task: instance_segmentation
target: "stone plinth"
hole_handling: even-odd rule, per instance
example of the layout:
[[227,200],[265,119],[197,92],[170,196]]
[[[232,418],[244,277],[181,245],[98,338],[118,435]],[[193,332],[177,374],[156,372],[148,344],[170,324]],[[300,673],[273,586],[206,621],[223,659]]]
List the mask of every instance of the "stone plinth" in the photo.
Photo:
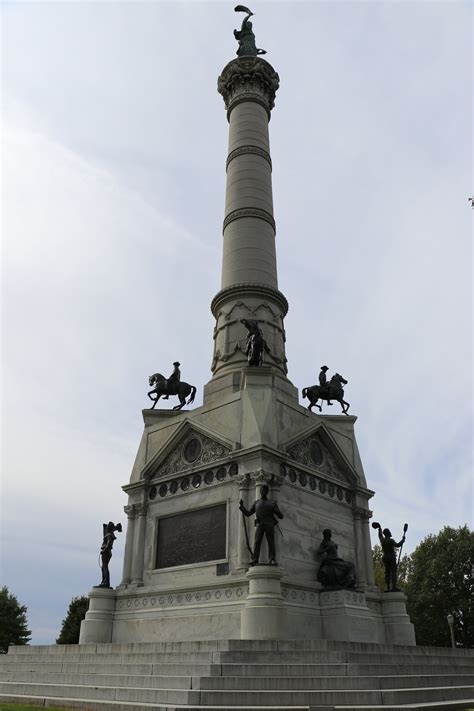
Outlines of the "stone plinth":
[[284,639],[287,635],[287,611],[281,593],[281,581],[283,574],[279,567],[268,565],[256,565],[249,570],[246,575],[249,582],[249,591],[241,617],[241,638],[258,640],[273,639]]
[[85,618],[81,624],[79,644],[98,643],[108,643],[112,641],[112,634],[116,597],[115,589],[94,587],[89,594],[89,608]]
[[387,644],[408,645],[416,645],[414,628],[406,611],[406,603],[407,599],[403,592],[392,592],[390,593],[384,593],[381,599],[382,614],[384,619],[385,633],[385,640]]
[[377,625],[367,604],[364,592],[356,590],[323,591],[320,595],[320,603],[324,638],[338,640],[344,640],[358,642],[371,642],[377,639]]

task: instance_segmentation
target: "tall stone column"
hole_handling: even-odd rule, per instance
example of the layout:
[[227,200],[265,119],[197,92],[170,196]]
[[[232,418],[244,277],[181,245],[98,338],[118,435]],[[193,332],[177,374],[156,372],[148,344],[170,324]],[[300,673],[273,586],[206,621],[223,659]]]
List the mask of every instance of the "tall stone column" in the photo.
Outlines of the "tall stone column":
[[286,373],[285,338],[283,321],[288,309],[287,301],[278,288],[275,243],[276,228],[273,211],[271,172],[272,168],[269,143],[268,123],[279,83],[278,75],[270,64],[259,57],[244,56],[231,61],[224,69],[218,81],[218,90],[224,98],[229,124],[229,141],[225,211],[223,227],[223,255],[221,289],[212,302],[211,308],[216,320],[214,354],[212,371],[215,376],[238,370],[246,363],[245,347],[247,332],[240,319],[257,320],[270,351],[265,355],[265,364],[284,377]]
[[372,515],[372,511],[365,509],[362,517],[361,524],[366,553],[366,577],[368,588],[376,589],[375,579],[373,566],[372,549],[370,535],[369,522]]
[[363,527],[363,517],[365,513],[365,509],[357,507],[354,512],[355,544],[356,549],[357,587],[364,588],[367,586],[367,567],[366,560],[367,556],[365,539]]
[[135,522],[134,529],[135,527],[134,535],[133,556],[131,570],[132,579],[130,584],[138,586],[143,586],[144,550],[145,535],[146,519],[146,514],[147,508],[145,503],[144,503],[134,505],[139,518]]
[[131,575],[133,552],[133,548],[134,530],[136,509],[133,504],[124,507],[124,511],[127,516],[127,527],[124,553],[123,574],[121,586],[127,586],[131,581]]

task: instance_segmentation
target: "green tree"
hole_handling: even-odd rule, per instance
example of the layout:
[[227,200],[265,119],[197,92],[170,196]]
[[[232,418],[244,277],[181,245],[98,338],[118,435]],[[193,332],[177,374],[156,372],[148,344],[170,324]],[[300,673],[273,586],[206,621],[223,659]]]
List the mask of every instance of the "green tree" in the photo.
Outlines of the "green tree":
[[420,543],[410,557],[404,590],[408,597],[407,610],[415,627],[417,643],[422,645],[451,646],[451,641],[447,617],[448,613],[452,613],[454,620],[454,632],[457,645],[463,647],[473,647],[474,638],[473,601],[474,586],[472,574],[472,568],[474,560],[474,535],[466,525],[456,529],[446,526],[437,535],[431,534]]
[[20,605],[16,597],[12,594],[10,594],[7,587],[3,586],[0,590],[0,653],[6,653],[10,645],[26,645],[31,638],[31,632],[27,627],[27,607]]
[[[380,544],[375,544],[372,551],[375,582],[380,591],[384,592],[386,588],[385,579],[385,571],[383,561],[383,552]],[[403,590],[405,586],[407,579],[409,563],[409,556],[403,555],[398,566],[397,577],[397,585]]]
[[62,622],[62,626],[59,636],[56,640],[56,644],[77,644],[79,641],[80,627],[82,621],[85,617],[89,604],[89,599],[85,596],[80,596],[72,599],[65,618]]

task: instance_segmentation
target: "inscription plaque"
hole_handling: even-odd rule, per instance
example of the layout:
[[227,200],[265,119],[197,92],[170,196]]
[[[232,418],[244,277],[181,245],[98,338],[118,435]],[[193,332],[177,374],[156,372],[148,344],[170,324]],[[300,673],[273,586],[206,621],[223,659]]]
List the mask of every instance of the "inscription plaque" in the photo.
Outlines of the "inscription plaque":
[[218,560],[226,558],[226,503],[190,511],[159,519],[158,523],[156,557],[156,568],[162,568]]

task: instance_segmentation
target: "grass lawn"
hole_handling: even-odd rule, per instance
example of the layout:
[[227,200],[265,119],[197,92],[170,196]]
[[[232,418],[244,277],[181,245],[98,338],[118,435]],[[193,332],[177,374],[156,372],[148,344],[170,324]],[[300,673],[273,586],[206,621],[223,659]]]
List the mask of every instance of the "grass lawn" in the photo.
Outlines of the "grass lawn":
[[[8,703],[0,703],[0,711],[43,711],[47,707],[42,706]],[[55,711],[66,711],[65,709],[57,708],[55,706]]]

